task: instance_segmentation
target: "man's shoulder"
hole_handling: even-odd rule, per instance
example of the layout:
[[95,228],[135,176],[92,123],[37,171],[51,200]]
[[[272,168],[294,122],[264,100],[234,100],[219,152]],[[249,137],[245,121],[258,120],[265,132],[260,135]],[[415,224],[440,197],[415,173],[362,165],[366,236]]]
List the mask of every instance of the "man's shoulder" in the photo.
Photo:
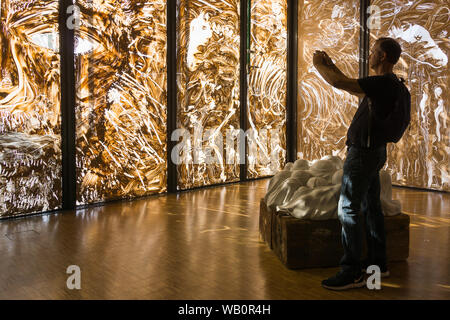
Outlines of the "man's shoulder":
[[385,74],[383,75],[379,75],[364,77],[366,78],[361,78],[360,83],[361,87],[365,87],[369,89],[370,88],[378,93],[385,92],[383,93],[390,92],[397,92],[401,83],[399,79],[397,78],[395,74]]
[[393,82],[397,83],[399,81],[396,75],[392,73],[386,73],[388,74],[378,75],[368,76],[359,78],[358,80],[367,81],[380,81]]

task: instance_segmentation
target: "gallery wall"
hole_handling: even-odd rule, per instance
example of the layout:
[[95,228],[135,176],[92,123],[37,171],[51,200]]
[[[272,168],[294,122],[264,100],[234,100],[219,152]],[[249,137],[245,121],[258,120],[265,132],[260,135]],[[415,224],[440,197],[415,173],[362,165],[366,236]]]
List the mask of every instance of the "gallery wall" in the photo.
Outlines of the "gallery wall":
[[[346,156],[345,139],[347,129],[358,106],[358,99],[327,84],[312,66],[312,54],[317,49],[326,50],[340,69],[350,77],[359,78],[362,55],[360,33],[362,0],[297,1],[297,26],[287,19],[292,0],[210,0],[178,0],[172,12],[175,21],[174,52],[169,52],[168,2],[163,0],[149,1],[105,0],[101,6],[93,0],[76,0],[81,25],[74,31],[74,82],[60,78],[61,64],[59,7],[61,0],[0,0],[1,41],[0,90],[0,218],[56,210],[63,206],[64,157],[68,156],[62,149],[62,110],[72,110],[70,105],[61,104],[62,83],[73,85],[75,94],[74,115],[74,147],[76,174],[73,178],[75,206],[168,192],[169,139],[173,133],[168,124],[174,115],[176,127],[189,135],[175,168],[175,188],[180,190],[270,176],[284,167],[289,152],[296,149],[297,158],[313,160],[328,155]],[[371,47],[378,36],[390,36],[399,40],[404,51],[395,71],[404,78],[412,94],[412,123],[403,140],[396,145],[390,145],[387,166],[394,184],[423,188],[449,191],[449,139],[448,102],[449,4],[445,0],[425,1],[392,0],[387,2],[375,0],[371,11],[374,24],[368,35]],[[233,134],[232,145],[227,144],[227,134],[245,128],[247,137],[246,155],[241,157]],[[172,53],[175,57],[174,74],[176,92],[169,92],[168,58]],[[296,145],[287,145],[286,124],[295,122],[298,129]],[[289,96],[297,95],[297,118],[286,119]],[[293,64],[292,53],[297,55],[297,78],[288,83],[288,61]],[[167,98],[176,95],[176,104],[171,109]],[[294,37],[298,47],[287,46]],[[296,90],[288,90],[292,81],[296,82]],[[215,160],[208,163],[208,154]]]
[[[218,141],[225,142],[227,130],[240,128],[240,9],[240,1],[208,1],[209,5],[205,5],[203,0],[179,0],[178,5],[177,38],[177,128],[186,130],[189,136],[183,135],[185,147],[180,152],[181,163],[177,166],[178,178],[177,185],[178,189],[186,189],[219,183],[239,181],[239,162],[225,161],[228,155],[224,151],[224,145]],[[206,153],[213,159],[207,162]]]
[[[74,181],[75,200],[75,205],[84,205],[120,199],[126,199],[166,192],[168,188],[168,140],[173,132],[167,132],[168,112],[168,82],[167,53],[168,43],[167,28],[168,6],[165,0],[147,1],[106,0],[101,3],[90,0],[76,0],[67,21],[77,17],[80,24],[74,27],[74,84],[68,79],[60,80],[59,21],[60,1],[38,0],[28,1],[0,0],[2,29],[1,48],[0,109],[0,218],[54,210],[62,208],[63,160],[65,155],[61,152],[61,109],[70,110],[70,106],[60,105],[61,82],[74,86],[75,98],[74,112],[75,124],[75,177],[66,177],[66,185]],[[246,97],[241,97],[241,2],[236,0],[220,1],[179,0],[176,4],[176,129],[184,129],[190,135],[176,168],[176,189],[181,190],[271,175],[285,164],[287,0],[247,2],[245,21],[250,22],[245,38],[249,49],[246,53],[249,88]],[[221,137],[223,142],[227,142],[227,132],[239,130],[242,120],[241,99],[248,98],[248,128],[254,129],[246,132],[248,140],[246,173],[242,175],[242,163],[235,135],[233,145],[221,145],[216,138]],[[275,165],[267,171],[266,151],[278,156]],[[205,153],[211,154],[216,161],[208,162]]]
[[393,184],[439,190],[450,191],[450,179],[449,175],[450,165],[450,131],[449,112],[450,108],[449,79],[449,69],[448,58],[450,54],[450,4],[447,0],[419,1],[394,0],[388,1],[375,0],[371,3],[379,8],[379,20],[373,23],[379,22],[379,28],[372,28],[370,36],[370,46],[378,37],[385,36],[397,39],[403,50],[400,60],[394,69],[394,73],[404,78],[411,93],[411,125],[403,138],[396,144],[389,144],[387,167],[391,172]]
[[[240,181],[239,149],[236,145],[237,131],[241,128],[240,81],[240,26],[241,20],[240,1],[209,1],[205,6],[205,1],[179,0],[178,5],[177,38],[177,128],[185,130],[189,133],[189,138],[184,140],[186,144],[180,153],[181,163],[177,166],[178,180],[177,189],[187,189],[220,183]],[[247,39],[248,50],[246,54],[247,66],[247,128],[246,133],[248,144],[246,178],[254,178],[272,175],[282,168],[286,160],[286,132],[287,16],[287,1],[254,0],[248,3],[247,20],[249,21]],[[215,161],[206,160],[207,153]],[[232,137],[232,145],[226,140]]]
[[358,78],[359,72],[360,24],[360,0],[344,0],[336,1],[326,0],[324,1],[299,1],[298,10],[298,31],[297,120],[298,135],[297,140],[297,158],[310,160],[319,159],[328,155],[334,155],[344,158],[346,153],[346,133],[358,105],[358,98],[342,90],[337,89],[329,85],[321,76],[313,65],[312,58],[315,50],[322,50],[326,51],[341,71],[349,77]]
[[252,0],[250,8],[250,31],[248,77],[248,117],[248,127],[250,131],[248,142],[248,155],[247,178],[255,178],[273,175],[285,166],[286,158],[286,110],[287,88],[287,8],[287,0]]
[[[449,171],[450,153],[449,97],[448,86],[449,80],[448,57],[450,50],[449,33],[450,7],[448,1],[412,1],[400,0],[384,1],[374,0],[369,10],[371,16],[367,23],[369,30],[369,48],[373,46],[376,39],[380,37],[391,37],[397,40],[402,47],[403,53],[394,70],[397,75],[404,78],[411,93],[411,125],[398,144],[388,144],[388,159],[385,169],[391,173],[393,185],[450,191]],[[312,65],[312,53],[317,49],[326,51],[340,69],[351,78],[359,78],[359,59],[365,58],[359,53],[360,1],[323,1],[317,2],[299,1],[298,12],[298,131],[297,158],[312,160],[328,155],[337,155],[344,158],[346,153],[346,132],[358,105],[358,99],[343,91],[329,86]],[[369,75],[374,75],[370,69]]]
[[37,212],[57,209],[61,207],[62,191],[61,115],[60,108],[60,65],[58,29],[58,0],[44,0],[37,2],[10,1],[0,0],[0,7],[0,55],[0,198],[0,217],[29,212]]
[[166,1],[129,1],[106,0],[100,8],[91,1],[77,1],[80,11],[80,28],[75,30],[76,143],[77,195],[77,205],[125,198],[129,198],[163,192],[167,189],[166,124],[167,115],[166,28]]

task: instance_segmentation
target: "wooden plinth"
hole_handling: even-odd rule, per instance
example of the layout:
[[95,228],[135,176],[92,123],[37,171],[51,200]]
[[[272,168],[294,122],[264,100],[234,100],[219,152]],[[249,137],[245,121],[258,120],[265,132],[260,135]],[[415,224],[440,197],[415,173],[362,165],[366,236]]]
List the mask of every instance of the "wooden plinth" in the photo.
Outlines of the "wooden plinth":
[[[299,219],[289,215],[275,212],[267,207],[263,199],[261,199],[260,206],[259,231],[261,237],[287,267],[293,269],[323,267],[333,267],[338,266],[343,254],[343,250],[341,242],[341,225],[339,219],[321,220],[315,220]],[[394,216],[385,216],[386,246],[388,261],[402,261],[407,259],[409,255],[409,229],[410,217],[405,214],[401,214]],[[366,253],[366,241],[363,241],[363,258]]]

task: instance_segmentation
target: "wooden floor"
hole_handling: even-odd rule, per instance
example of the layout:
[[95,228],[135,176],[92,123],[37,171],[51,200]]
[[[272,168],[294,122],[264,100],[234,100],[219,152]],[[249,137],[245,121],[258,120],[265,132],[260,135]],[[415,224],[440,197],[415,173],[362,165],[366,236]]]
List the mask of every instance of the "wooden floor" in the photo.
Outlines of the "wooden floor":
[[[338,268],[298,270],[288,270],[259,238],[258,227],[259,199],[264,196],[268,179],[251,182],[198,190],[175,195],[160,196],[129,202],[119,202],[80,211],[0,221],[0,299],[7,299],[392,299],[450,299],[450,194],[394,188],[394,198],[401,200],[405,212],[411,216],[410,258],[406,262],[390,264],[391,277],[382,282],[382,290],[374,291],[364,288],[341,292],[328,291],[320,286],[321,280],[336,273]],[[66,270],[69,265],[78,265],[81,269],[81,290],[69,290],[66,286],[67,277]]]

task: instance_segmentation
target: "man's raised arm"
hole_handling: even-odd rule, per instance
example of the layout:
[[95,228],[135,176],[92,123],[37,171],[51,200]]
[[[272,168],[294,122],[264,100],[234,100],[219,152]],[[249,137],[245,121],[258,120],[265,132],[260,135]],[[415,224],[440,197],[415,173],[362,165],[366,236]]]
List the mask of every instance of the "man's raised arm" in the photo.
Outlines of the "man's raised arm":
[[340,71],[325,52],[321,51],[315,51],[313,58],[313,63],[315,67],[324,79],[331,85],[336,88],[341,89],[350,93],[350,94],[362,97],[364,96],[364,92],[359,85],[357,79],[353,79],[349,78]]

